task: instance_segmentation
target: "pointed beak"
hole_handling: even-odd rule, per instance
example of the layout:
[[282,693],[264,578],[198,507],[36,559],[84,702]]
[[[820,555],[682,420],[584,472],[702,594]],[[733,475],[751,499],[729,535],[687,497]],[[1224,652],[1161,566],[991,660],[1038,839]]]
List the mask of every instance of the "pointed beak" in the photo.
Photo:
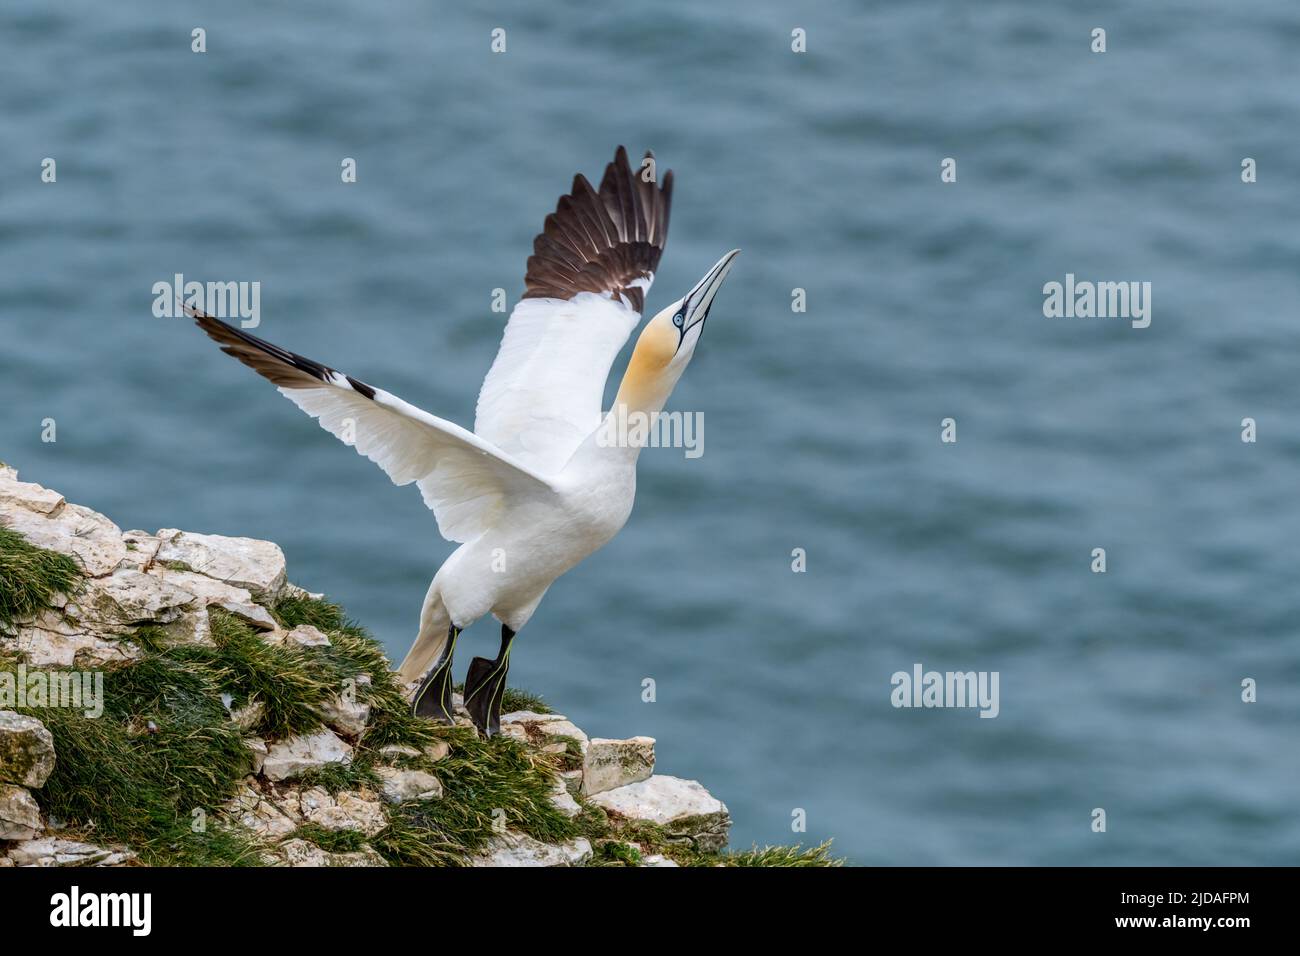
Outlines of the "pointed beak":
[[683,315],[682,336],[695,326],[703,323],[706,319],[713,300],[730,270],[735,259],[740,253],[740,249],[735,249],[723,256],[688,294],[683,301],[682,311]]

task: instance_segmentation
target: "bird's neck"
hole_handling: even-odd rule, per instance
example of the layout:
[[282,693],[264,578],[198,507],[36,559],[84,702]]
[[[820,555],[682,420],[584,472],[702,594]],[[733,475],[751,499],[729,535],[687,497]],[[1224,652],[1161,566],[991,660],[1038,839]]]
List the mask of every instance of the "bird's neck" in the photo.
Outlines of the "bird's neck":
[[662,411],[685,366],[674,368],[671,360],[673,343],[664,340],[671,336],[654,327],[648,327],[637,342],[614,402],[614,408],[624,407],[629,412],[653,415]]
[[685,366],[672,362],[677,342],[676,331],[656,317],[643,331],[639,337],[611,409],[588,440],[581,454],[574,457],[586,462],[597,461],[620,468],[627,466],[634,468],[640,451],[680,377]]
[[633,354],[611,409],[603,421],[597,435],[598,443],[608,454],[634,463],[645,445],[644,438],[667,402],[680,375],[680,369],[675,372],[660,362],[639,342]]

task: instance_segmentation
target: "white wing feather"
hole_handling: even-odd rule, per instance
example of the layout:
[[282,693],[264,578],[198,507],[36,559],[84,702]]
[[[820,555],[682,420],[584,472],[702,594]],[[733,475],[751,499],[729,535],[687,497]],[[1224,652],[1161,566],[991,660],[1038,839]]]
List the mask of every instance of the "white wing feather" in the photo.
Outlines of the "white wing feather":
[[385,391],[375,388],[373,400],[355,391],[344,381],[315,388],[279,388],[280,392],[313,417],[328,431],[380,466],[397,486],[416,482],[427,506],[433,511],[441,534],[455,543],[472,540],[491,527],[507,500],[552,493],[551,485],[520,462],[515,461],[478,436],[453,423],[433,416]]
[[511,314],[496,359],[485,379],[477,402],[475,433],[543,475],[556,474],[600,423],[604,390],[611,365],[641,317],[624,300],[585,291],[568,300],[549,298],[522,298]]
[[470,541],[492,528],[505,505],[556,494],[552,485],[530,468],[464,428],[430,414],[381,389],[377,389],[329,367],[282,348],[206,314],[186,308],[197,324],[226,352],[278,386],[278,390],[337,437],[380,466],[397,486],[416,482],[444,537],[457,542]]

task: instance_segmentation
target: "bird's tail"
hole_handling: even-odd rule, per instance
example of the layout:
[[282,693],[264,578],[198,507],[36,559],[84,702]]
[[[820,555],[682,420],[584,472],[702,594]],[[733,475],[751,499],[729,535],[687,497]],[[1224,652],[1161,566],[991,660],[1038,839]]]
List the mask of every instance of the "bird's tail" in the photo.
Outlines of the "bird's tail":
[[448,638],[450,619],[435,581],[430,587],[422,608],[418,635],[398,670],[399,680],[403,688],[420,678],[437,660]]

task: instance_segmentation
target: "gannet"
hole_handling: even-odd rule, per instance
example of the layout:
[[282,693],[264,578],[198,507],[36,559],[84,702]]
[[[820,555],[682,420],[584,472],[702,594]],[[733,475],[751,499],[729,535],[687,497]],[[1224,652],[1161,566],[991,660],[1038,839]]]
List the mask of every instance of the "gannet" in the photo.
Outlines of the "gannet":
[[[424,599],[416,637],[397,674],[412,691],[414,714],[452,724],[452,663],[458,636],[487,613],[501,623],[501,643],[496,659],[473,658],[464,685],[464,704],[480,734],[496,736],[513,642],[556,579],[607,543],[626,524],[633,506],[639,445],[604,437],[602,399],[610,366],[638,322],[667,238],[673,180],[669,170],[658,187],[653,176],[635,174],[621,145],[596,191],[580,173],[545,222],[527,262],[524,294],[511,313],[498,352],[480,390],[473,432],[337,370],[298,355],[188,306],[185,310],[224,351],[258,372],[327,430],[379,465],[396,485],[416,484],[443,537],[460,545],[437,570]],[[640,333],[610,413],[659,414],[696,350],[713,301],[740,250],[723,256],[691,290],[655,315]],[[643,171],[653,170],[653,154],[647,151]]]

